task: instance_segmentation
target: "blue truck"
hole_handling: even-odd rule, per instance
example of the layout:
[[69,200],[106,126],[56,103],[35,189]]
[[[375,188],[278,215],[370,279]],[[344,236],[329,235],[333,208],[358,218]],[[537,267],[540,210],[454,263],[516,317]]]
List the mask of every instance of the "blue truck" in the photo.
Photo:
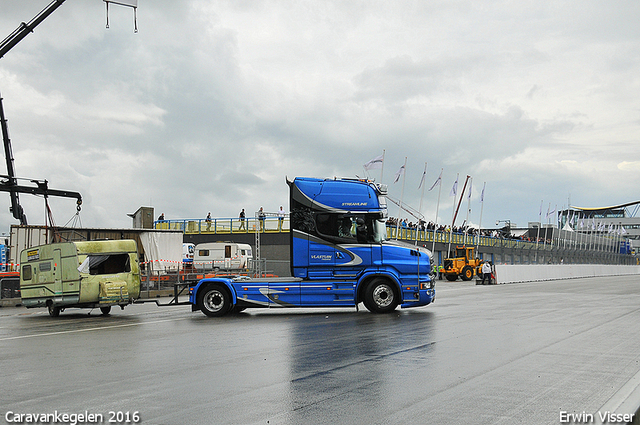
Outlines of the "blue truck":
[[435,301],[435,278],[431,275],[432,253],[425,248],[386,238],[386,186],[366,180],[346,179],[296,178],[288,182],[290,193],[290,221],[291,277],[279,278],[215,277],[202,279],[189,289],[189,301],[193,311],[199,310],[212,318],[248,308],[299,307],[357,307],[360,302],[370,311],[376,313],[387,313],[395,310],[399,304],[403,308],[425,306]]

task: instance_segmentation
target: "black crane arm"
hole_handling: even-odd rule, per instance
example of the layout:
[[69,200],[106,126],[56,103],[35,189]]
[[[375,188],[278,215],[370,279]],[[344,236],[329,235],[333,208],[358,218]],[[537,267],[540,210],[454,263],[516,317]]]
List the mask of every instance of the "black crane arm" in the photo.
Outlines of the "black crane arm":
[[0,178],[3,178],[7,180],[0,181],[0,191],[7,192],[15,192],[32,194],[37,195],[42,195],[46,197],[51,196],[71,198],[77,199],[78,211],[82,203],[82,197],[80,193],[73,191],[50,189],[47,180],[40,181],[36,180],[30,180],[37,185],[35,186],[28,186],[12,184],[10,176],[0,175]]
[[27,23],[22,22],[16,30],[15,30],[0,43],[0,58],[1,58],[27,35],[33,31],[35,27],[41,23],[45,19],[62,4],[66,0],[53,0],[50,4],[31,20]]

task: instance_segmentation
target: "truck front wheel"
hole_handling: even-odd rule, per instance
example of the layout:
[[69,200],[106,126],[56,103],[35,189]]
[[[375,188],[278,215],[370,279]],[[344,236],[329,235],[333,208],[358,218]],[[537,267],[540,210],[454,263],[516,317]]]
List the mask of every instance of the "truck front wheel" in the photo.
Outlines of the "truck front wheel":
[[374,313],[387,313],[395,310],[398,304],[398,296],[387,279],[377,278],[372,281],[365,289],[364,302],[365,307],[370,311]]
[[231,301],[231,296],[229,292],[226,288],[219,285],[211,285],[199,291],[197,301],[198,308],[206,315],[210,317],[215,317],[225,315],[230,309],[232,304]]

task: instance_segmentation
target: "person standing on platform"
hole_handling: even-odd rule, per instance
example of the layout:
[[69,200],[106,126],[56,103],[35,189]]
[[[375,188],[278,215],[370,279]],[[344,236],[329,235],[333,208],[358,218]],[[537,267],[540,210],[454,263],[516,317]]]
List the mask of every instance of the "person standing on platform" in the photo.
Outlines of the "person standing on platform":
[[283,206],[280,206],[280,208],[278,212],[278,222],[279,220],[278,226],[278,230],[281,231],[282,231],[282,227],[284,219],[286,215],[285,210],[284,212]]
[[240,224],[239,230],[246,230],[245,223],[245,212],[244,207],[239,214]]
[[263,207],[260,207],[258,214],[259,224],[260,230],[261,232],[265,230],[264,225],[265,227],[265,221],[266,215],[263,210]]

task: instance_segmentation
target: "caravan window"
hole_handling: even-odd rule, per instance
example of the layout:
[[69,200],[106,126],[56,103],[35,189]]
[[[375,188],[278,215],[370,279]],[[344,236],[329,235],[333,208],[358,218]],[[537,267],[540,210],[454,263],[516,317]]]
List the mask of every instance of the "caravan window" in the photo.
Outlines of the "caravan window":
[[22,279],[25,280],[31,280],[32,278],[32,272],[31,265],[26,265],[22,267]]
[[209,250],[199,250],[198,253],[199,256],[204,257],[208,257],[209,255]]
[[225,258],[231,258],[231,246],[227,245],[225,247]]
[[94,275],[111,274],[122,273],[131,271],[130,258],[126,252],[121,254],[99,255],[89,255],[90,262],[89,263],[89,274]]

